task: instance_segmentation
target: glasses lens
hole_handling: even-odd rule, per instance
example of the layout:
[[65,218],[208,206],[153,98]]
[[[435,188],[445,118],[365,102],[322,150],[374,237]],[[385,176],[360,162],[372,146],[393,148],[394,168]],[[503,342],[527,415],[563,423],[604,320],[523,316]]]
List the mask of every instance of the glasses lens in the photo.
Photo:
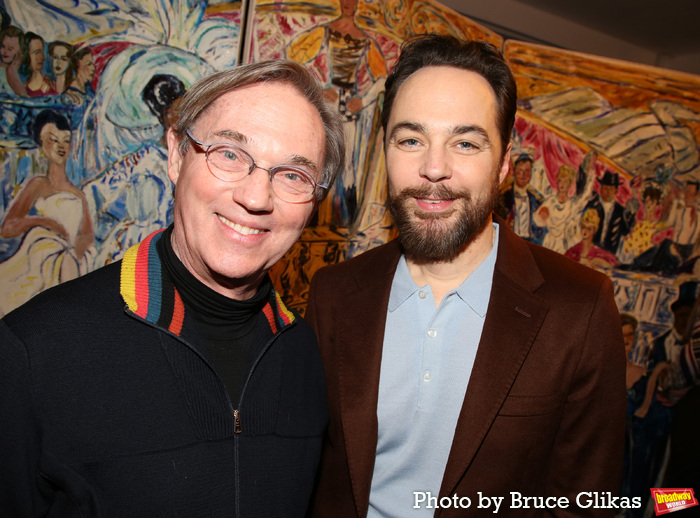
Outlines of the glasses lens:
[[207,159],[210,165],[211,172],[220,179],[224,181],[238,181],[247,175],[250,171],[253,164],[253,159],[243,149],[230,145],[214,145],[208,150]]
[[279,166],[272,169],[272,184],[275,192],[282,200],[293,202],[302,202],[310,200],[313,196],[315,188],[315,184],[308,173],[302,170],[288,166]]

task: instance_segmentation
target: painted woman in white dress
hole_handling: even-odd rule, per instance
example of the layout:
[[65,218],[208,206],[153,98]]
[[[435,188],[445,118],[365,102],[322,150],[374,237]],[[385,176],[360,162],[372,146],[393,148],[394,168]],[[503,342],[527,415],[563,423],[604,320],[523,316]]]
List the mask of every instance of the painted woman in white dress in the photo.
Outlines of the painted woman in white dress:
[[0,227],[0,236],[7,238],[24,236],[20,247],[13,256],[0,264],[0,314],[5,314],[28,300],[42,290],[78,276],[88,271],[95,254],[92,224],[85,196],[67,177],[66,165],[71,149],[71,132],[68,120],[62,115],[46,109],[37,116],[34,127],[34,136],[48,164],[47,174],[30,179],[14,199]]
[[[578,222],[581,213],[590,196],[595,176],[595,162],[598,154],[590,150],[585,157],[580,167],[581,173],[585,175],[582,179],[585,183],[580,187],[577,180],[577,172],[570,166],[566,164],[562,165],[557,174],[556,192],[546,198],[533,217],[536,224],[547,229],[542,245],[547,248],[563,254],[571,247],[580,240],[580,231],[578,227]],[[572,197],[570,192],[575,184],[577,192]]]

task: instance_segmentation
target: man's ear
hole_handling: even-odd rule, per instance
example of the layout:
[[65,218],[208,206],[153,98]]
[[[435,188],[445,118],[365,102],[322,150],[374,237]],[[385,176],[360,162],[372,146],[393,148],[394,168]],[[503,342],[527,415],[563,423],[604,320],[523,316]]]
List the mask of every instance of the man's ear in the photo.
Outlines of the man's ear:
[[503,157],[502,162],[499,173],[499,185],[502,183],[508,174],[510,167],[511,153],[512,145],[510,142]]
[[180,174],[180,170],[182,163],[182,158],[180,154],[179,141],[174,131],[173,126],[167,130],[168,163],[167,168],[168,175],[173,184],[176,185]]

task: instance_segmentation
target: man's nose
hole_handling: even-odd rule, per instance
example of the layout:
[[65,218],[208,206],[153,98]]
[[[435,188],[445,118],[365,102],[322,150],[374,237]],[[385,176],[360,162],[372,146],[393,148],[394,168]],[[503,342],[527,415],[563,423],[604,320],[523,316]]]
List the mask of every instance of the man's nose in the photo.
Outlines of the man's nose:
[[435,182],[451,178],[452,174],[450,162],[448,154],[445,149],[439,146],[434,146],[427,149],[424,156],[424,163],[423,163],[420,171],[420,175],[431,182]]
[[266,212],[271,211],[274,204],[272,187],[270,179],[269,171],[255,165],[255,168],[244,178],[234,183],[233,198],[235,202],[241,205],[251,212]]

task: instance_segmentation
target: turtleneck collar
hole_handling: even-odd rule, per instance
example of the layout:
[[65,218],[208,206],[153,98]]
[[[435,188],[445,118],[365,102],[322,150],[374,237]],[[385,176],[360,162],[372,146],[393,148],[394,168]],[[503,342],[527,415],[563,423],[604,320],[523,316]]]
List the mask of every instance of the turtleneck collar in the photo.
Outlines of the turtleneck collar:
[[[170,276],[186,307],[188,312],[199,324],[203,324],[210,333],[219,328],[230,337],[240,336],[250,331],[255,322],[255,317],[262,309],[269,300],[272,287],[271,281],[266,277],[255,295],[250,299],[241,301],[229,298],[215,291],[198,280],[184,265],[177,256],[172,246],[171,238],[173,227],[172,224],[164,233],[163,238],[158,241],[156,248],[163,264],[164,271]],[[237,331],[231,336],[232,329]]]

